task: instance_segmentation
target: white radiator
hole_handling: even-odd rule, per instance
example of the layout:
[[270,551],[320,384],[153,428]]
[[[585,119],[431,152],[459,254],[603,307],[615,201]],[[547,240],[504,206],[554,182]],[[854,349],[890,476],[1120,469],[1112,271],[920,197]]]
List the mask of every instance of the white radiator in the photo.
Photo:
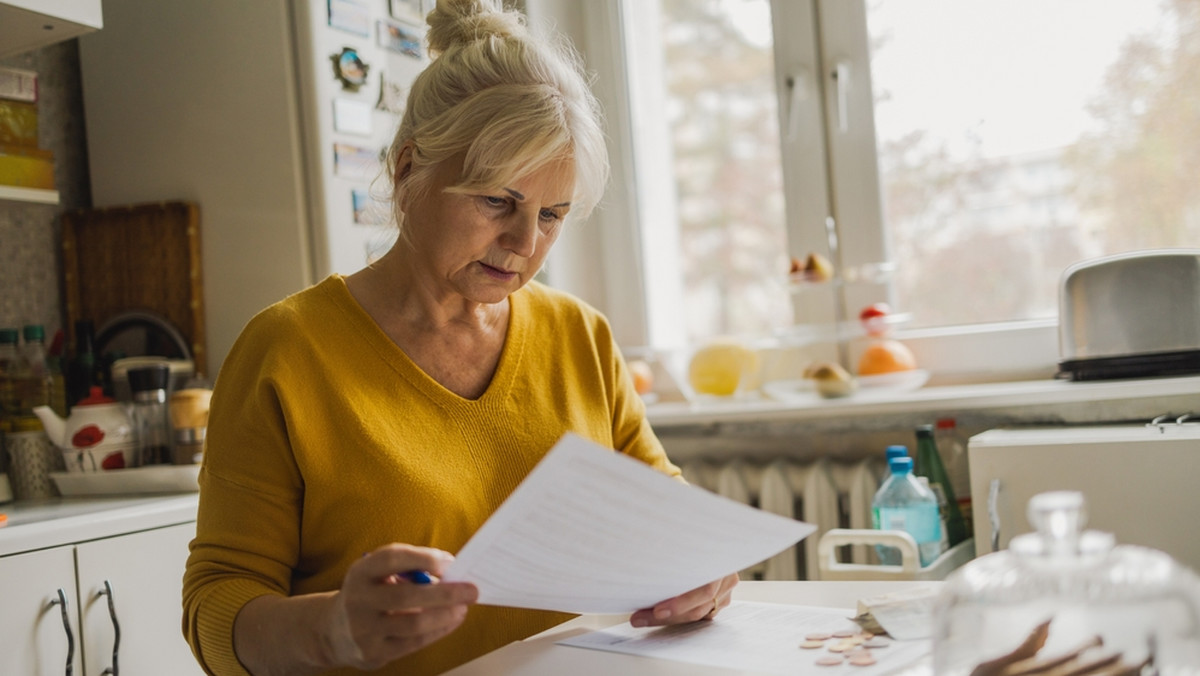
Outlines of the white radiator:
[[[807,522],[816,526],[817,530],[798,544],[755,566],[740,573],[743,579],[772,580],[817,580],[819,576],[817,544],[822,534],[834,528],[871,528],[871,502],[884,470],[882,458],[871,458],[852,463],[844,463],[823,458],[805,462],[782,458],[766,463],[757,463],[739,459],[725,461],[697,460],[681,464],[683,475],[688,482],[728,498],[773,513]],[[875,563],[874,553],[860,545],[854,546],[844,562]]]

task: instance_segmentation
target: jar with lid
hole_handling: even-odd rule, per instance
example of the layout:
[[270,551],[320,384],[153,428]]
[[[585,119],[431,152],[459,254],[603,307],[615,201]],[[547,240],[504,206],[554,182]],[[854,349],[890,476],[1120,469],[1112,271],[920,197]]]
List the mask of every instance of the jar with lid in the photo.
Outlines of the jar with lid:
[[934,673],[949,676],[992,676],[1033,673],[1112,674],[1200,674],[1200,577],[1160,551],[1132,545],[1115,546],[1112,534],[1083,530],[1086,520],[1085,497],[1079,492],[1062,491],[1035,495],[1028,505],[1028,515],[1037,532],[1016,536],[1007,550],[980,557],[949,575],[935,605]]
[[153,364],[147,366],[128,370],[128,377],[133,400],[133,419],[137,430],[138,446],[138,464],[142,466],[161,464],[172,464],[173,457],[171,428],[167,398],[171,369],[165,364]]

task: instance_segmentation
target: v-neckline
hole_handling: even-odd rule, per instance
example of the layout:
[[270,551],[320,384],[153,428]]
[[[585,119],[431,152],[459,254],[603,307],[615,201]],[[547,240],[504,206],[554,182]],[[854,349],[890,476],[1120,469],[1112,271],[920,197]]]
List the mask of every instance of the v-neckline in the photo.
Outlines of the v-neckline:
[[398,345],[389,337],[383,329],[350,292],[344,276],[335,275],[339,283],[337,288],[360,322],[370,327],[361,334],[374,346],[378,354],[391,364],[397,372],[431,399],[442,405],[453,408],[470,407],[487,407],[494,401],[504,401],[511,389],[515,375],[519,370],[527,335],[527,310],[525,294],[518,290],[508,296],[509,308],[506,334],[495,370],[489,383],[480,396],[473,399],[465,397],[449,389],[426,372]]

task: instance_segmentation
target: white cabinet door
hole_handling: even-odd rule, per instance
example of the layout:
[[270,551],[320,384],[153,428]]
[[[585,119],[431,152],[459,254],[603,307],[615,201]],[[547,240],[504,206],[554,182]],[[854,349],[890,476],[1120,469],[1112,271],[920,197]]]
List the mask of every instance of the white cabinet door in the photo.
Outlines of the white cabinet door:
[[[61,675],[68,672],[67,665],[70,654],[73,673],[79,673],[80,653],[73,547],[66,546],[29,553],[0,557],[0,673],[36,676]],[[67,603],[66,615],[70,635],[65,627],[59,589]]]
[[112,668],[116,646],[119,674],[169,674],[183,676],[202,673],[181,633],[181,602],[182,578],[188,553],[188,544],[195,532],[194,522],[79,544],[76,549],[86,676],[98,676],[107,668]]

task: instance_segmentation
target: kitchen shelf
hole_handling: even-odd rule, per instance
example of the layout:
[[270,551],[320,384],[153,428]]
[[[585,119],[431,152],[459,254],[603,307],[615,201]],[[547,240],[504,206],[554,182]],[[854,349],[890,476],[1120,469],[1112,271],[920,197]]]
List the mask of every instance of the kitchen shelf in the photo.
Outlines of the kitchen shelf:
[[1101,408],[1108,402],[1116,403],[1132,401],[1169,399],[1191,412],[1199,402],[1196,393],[1200,391],[1200,376],[1175,376],[1154,378],[1079,382],[1053,379],[961,385],[928,386],[912,391],[896,392],[893,397],[821,399],[805,405],[759,397],[749,398],[710,398],[702,402],[663,401],[647,407],[647,420],[657,429],[701,424],[811,420],[827,420],[834,417],[856,418],[935,411],[960,410],[987,410],[1081,404]]
[[55,190],[18,187],[14,186],[0,185],[0,200],[18,201],[58,205],[60,198],[59,191]]

